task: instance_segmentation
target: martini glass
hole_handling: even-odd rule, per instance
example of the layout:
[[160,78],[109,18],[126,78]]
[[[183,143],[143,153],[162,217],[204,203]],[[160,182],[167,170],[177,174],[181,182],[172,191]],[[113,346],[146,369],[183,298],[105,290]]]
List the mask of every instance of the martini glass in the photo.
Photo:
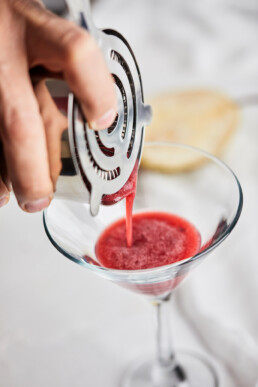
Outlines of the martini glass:
[[212,387],[218,385],[216,373],[207,360],[189,353],[175,353],[171,342],[170,327],[170,298],[173,291],[193,268],[203,261],[230,233],[236,224],[242,209],[242,192],[241,187],[234,173],[220,160],[205,152],[189,146],[166,143],[149,143],[144,146],[143,161],[139,172],[137,190],[134,206],[134,212],[144,212],[155,211],[175,214],[188,220],[197,228],[201,236],[201,245],[199,253],[173,264],[142,270],[116,270],[103,267],[95,253],[95,245],[100,235],[106,227],[118,219],[125,216],[125,206],[123,201],[111,206],[101,206],[99,214],[95,217],[90,216],[89,205],[75,202],[55,199],[44,213],[44,224],[47,235],[54,246],[67,258],[105,278],[131,290],[142,294],[148,297],[156,309],[157,317],[157,352],[154,358],[136,362],[126,373],[122,382],[123,387]]

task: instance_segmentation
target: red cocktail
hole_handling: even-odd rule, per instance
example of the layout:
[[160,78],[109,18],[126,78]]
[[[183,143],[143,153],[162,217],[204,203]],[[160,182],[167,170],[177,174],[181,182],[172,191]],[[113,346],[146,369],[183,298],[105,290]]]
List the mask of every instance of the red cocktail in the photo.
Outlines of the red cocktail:
[[[164,160],[168,163],[166,173],[141,170],[138,179],[134,207],[136,212],[132,219],[132,233],[126,238],[125,208],[123,201],[119,201],[114,205],[101,207],[99,214],[93,218],[90,214],[88,204],[77,203],[69,201],[54,200],[45,214],[44,222],[46,231],[54,246],[67,257],[103,277],[131,290],[149,295],[157,309],[158,319],[158,340],[156,360],[152,359],[136,364],[125,377],[122,387],[191,386],[217,387],[217,380],[211,366],[207,366],[207,360],[202,361],[199,355],[195,356],[184,353],[174,353],[170,340],[170,325],[168,317],[170,306],[169,301],[172,291],[193,267],[198,264],[229,235],[236,224],[242,210],[242,192],[238,180],[229,168],[215,157],[194,148],[175,144],[147,144],[149,157],[154,157],[156,163],[164,166]],[[172,173],[175,169],[173,165],[174,155],[180,155],[183,161],[193,157],[201,157],[203,162],[201,167],[193,170]],[[131,213],[134,191],[129,189],[128,193],[127,214]],[[130,220],[126,226],[130,229]]]
[[[153,268],[165,265],[169,265],[197,254],[201,245],[200,235],[196,228],[189,222],[182,218],[172,214],[155,212],[141,213],[135,214],[132,219],[132,242],[128,247],[128,239],[127,234],[131,232],[130,226],[126,227],[128,224],[125,219],[120,219],[107,228],[101,235],[96,245],[96,254],[101,265],[107,268],[121,270],[140,270]],[[183,277],[179,276],[172,280],[161,283],[156,283],[152,285],[140,285],[129,288],[151,295],[161,294],[173,289],[179,283]]]

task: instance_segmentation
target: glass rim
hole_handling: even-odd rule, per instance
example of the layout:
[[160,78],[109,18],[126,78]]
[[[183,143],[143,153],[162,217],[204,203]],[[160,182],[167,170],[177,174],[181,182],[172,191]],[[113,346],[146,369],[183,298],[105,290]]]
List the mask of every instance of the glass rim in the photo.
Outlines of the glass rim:
[[[130,270],[113,269],[91,264],[82,259],[82,257],[78,258],[65,250],[58,244],[52,236],[47,225],[47,215],[48,209],[43,211],[43,223],[46,234],[54,247],[63,255],[72,261],[92,271],[106,276],[111,275],[122,281],[128,277],[132,280],[140,279],[143,276],[151,277],[152,274],[155,274],[155,282],[157,282],[157,274],[169,272],[173,269],[182,267],[187,264],[195,261],[209,253],[224,241],[234,228],[240,216],[243,205],[243,192],[239,181],[232,169],[225,163],[217,157],[204,150],[200,149],[196,147],[184,144],[169,142],[146,142],[143,147],[159,146],[174,147],[193,151],[202,155],[219,165],[229,172],[234,179],[237,185],[239,197],[238,204],[234,217],[232,221],[216,241],[206,248],[193,256],[184,259],[168,265],[159,266],[154,268]],[[53,199],[56,200],[63,200],[61,199]]]

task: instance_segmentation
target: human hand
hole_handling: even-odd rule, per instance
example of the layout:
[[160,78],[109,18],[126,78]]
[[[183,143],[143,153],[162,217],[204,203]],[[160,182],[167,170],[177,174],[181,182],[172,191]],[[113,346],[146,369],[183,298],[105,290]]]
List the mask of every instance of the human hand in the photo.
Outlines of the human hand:
[[111,125],[116,115],[116,97],[114,84],[101,53],[94,40],[87,32],[69,21],[62,19],[45,9],[40,0],[1,0],[0,5],[0,185],[0,207],[8,202],[11,189],[13,189],[20,207],[27,212],[34,212],[39,211],[48,206],[52,198],[56,181],[59,175],[61,167],[61,135],[63,130],[67,128],[66,118],[58,111],[43,81],[32,84],[29,70],[38,66],[42,66],[49,71],[66,80],[70,88],[80,101],[82,109],[92,129],[98,130],[103,129]]

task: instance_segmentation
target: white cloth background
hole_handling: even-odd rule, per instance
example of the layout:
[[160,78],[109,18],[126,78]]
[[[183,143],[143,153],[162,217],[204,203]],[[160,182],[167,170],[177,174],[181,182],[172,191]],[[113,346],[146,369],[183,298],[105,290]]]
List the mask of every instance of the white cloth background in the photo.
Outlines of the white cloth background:
[[[50,244],[44,233],[41,214],[31,215],[22,213],[12,198],[10,205],[0,211],[0,387],[84,387],[117,387],[123,371],[130,362],[139,356],[152,352],[154,348],[154,326],[149,323],[153,317],[151,307],[143,298],[95,276],[61,256]],[[175,346],[199,352],[212,360],[219,374],[221,387],[253,387],[258,379],[258,262],[257,258],[258,178],[257,172],[258,160],[258,106],[243,109],[242,121],[223,158],[238,175],[244,191],[244,208],[240,221],[230,237],[201,265],[195,270],[176,292],[171,307],[174,317],[173,330]],[[147,95],[160,90],[194,86],[212,86],[228,93],[233,98],[258,92],[258,6],[256,1],[227,1],[217,0],[188,2],[164,0],[133,0],[126,2],[121,0],[97,1],[94,13],[98,26],[116,28],[126,36],[133,47],[140,66]]]

